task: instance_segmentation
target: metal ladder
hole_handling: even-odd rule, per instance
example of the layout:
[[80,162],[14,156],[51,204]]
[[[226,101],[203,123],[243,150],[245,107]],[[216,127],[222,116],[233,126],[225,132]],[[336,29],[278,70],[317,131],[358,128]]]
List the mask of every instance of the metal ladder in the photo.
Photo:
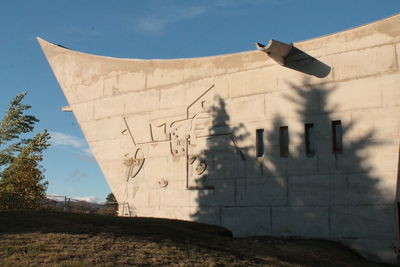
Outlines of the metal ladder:
[[122,205],[121,203],[122,207],[122,211],[121,216],[124,216],[131,217],[131,211],[129,205],[129,203],[128,202],[124,202]]

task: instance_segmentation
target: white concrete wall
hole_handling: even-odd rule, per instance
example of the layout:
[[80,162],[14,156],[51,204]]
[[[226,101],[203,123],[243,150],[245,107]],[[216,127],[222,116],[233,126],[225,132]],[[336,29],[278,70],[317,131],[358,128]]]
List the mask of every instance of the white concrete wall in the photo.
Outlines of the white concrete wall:
[[[391,244],[400,245],[396,209],[400,130],[400,70],[400,15],[361,27],[294,44],[297,48],[319,60],[313,63],[299,62],[300,71],[278,65],[264,53],[256,51],[213,57],[170,60],[133,60],[102,57],[79,53],[39,40],[60,85],[103,172],[125,215],[160,217],[199,221],[225,226],[239,236],[258,235],[289,236],[338,240],[351,246],[370,258],[393,262],[396,256]],[[341,120],[343,131],[343,154],[332,154],[331,125],[332,120]],[[310,157],[305,154],[304,123],[314,123],[316,153]],[[289,126],[289,157],[281,157],[279,151],[279,126]],[[139,147],[141,152],[137,159],[145,158],[143,165],[138,164],[133,170],[140,169],[135,177],[127,177],[127,167],[123,161],[135,157],[135,152]],[[256,159],[255,148],[255,129],[264,129],[264,157]],[[185,150],[179,155],[172,155],[170,144],[176,144],[173,138],[174,131],[180,138],[190,133],[188,144],[184,138],[178,150]],[[330,73],[321,79],[303,72],[319,71],[322,63],[330,67]],[[196,115],[198,122],[191,132],[184,124],[180,129],[176,124]],[[206,170],[199,174],[201,161],[207,165]],[[206,94],[191,105],[200,96],[208,90]],[[153,140],[149,128],[153,126]],[[238,153],[239,148],[245,160]]]

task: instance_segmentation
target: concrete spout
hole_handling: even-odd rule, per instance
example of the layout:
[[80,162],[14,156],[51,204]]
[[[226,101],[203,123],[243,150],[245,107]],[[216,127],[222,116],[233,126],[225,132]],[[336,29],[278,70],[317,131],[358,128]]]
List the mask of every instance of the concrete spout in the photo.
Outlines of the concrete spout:
[[267,45],[263,45],[263,44],[257,42],[256,45],[257,49],[268,54],[271,58],[281,65],[285,65],[285,57],[288,56],[293,47],[293,45],[292,44],[288,44],[275,40],[271,39]]

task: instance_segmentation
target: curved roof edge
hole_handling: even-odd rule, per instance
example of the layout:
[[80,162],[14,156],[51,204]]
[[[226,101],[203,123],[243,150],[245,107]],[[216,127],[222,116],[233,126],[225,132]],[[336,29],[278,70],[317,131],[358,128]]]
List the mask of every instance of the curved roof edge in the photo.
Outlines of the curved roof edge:
[[[130,60],[146,62],[149,61],[170,61],[183,60],[204,59],[219,58],[228,57],[236,55],[244,55],[252,53],[258,53],[257,50],[252,50],[240,52],[225,54],[211,56],[199,57],[180,58],[164,59],[147,59],[127,58],[123,58],[108,56],[98,55],[76,51],[50,42],[43,39],[39,37],[36,38],[47,56],[50,47],[57,49],[59,53],[63,50],[84,55],[96,57],[107,59]],[[369,23],[359,26],[353,27],[349,29],[320,36],[313,38],[300,41],[293,43],[300,46],[304,43],[309,43],[318,40],[328,38],[328,39],[336,35],[345,34],[350,32],[362,30],[366,28],[372,27],[386,22],[390,22],[394,20],[400,20],[400,14],[397,14]]]
[[247,51],[233,53],[217,55],[200,57],[179,58],[163,59],[156,59],[158,58],[150,59],[126,58],[123,58],[108,56],[99,55],[87,53],[74,50],[64,47],[61,45],[55,44],[39,37],[35,37],[44,51],[47,48],[53,47],[54,48],[61,51],[62,50],[79,54],[84,55],[101,58],[108,59],[128,60],[143,61],[145,62],[150,61],[176,61],[196,59],[209,59],[213,58],[230,56],[235,55],[243,55],[255,52],[251,50]]
[[397,13],[390,16],[382,18],[382,19],[375,20],[371,22],[365,23],[364,24],[348,28],[348,29],[343,30],[335,32],[324,34],[320,36],[315,37],[308,39],[297,41],[294,42],[294,44],[298,44],[300,43],[312,41],[318,39],[329,37],[339,34],[357,30],[372,26],[374,25],[383,23],[383,22],[392,20],[398,18],[396,19],[400,19],[400,13]]

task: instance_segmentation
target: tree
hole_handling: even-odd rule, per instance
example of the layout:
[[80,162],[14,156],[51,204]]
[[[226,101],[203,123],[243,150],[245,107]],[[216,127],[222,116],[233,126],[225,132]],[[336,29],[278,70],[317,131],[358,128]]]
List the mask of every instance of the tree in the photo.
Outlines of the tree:
[[108,205],[112,204],[110,205],[115,205],[116,201],[117,202],[115,197],[113,193],[111,193],[107,195],[106,200],[106,204]]
[[113,193],[111,193],[107,195],[105,205],[96,212],[99,214],[106,215],[110,215],[115,216],[117,212],[118,206],[118,204],[115,197]]
[[4,117],[0,125],[0,192],[10,194],[12,194],[14,200],[18,202],[18,207],[25,208],[35,208],[44,199],[48,183],[44,181],[43,168],[38,164],[43,158],[43,152],[49,145],[50,134],[45,130],[31,138],[23,138],[29,133],[33,131],[35,123],[39,121],[37,118],[31,115],[26,115],[24,112],[32,107],[21,103],[27,92],[18,95],[12,100]]

